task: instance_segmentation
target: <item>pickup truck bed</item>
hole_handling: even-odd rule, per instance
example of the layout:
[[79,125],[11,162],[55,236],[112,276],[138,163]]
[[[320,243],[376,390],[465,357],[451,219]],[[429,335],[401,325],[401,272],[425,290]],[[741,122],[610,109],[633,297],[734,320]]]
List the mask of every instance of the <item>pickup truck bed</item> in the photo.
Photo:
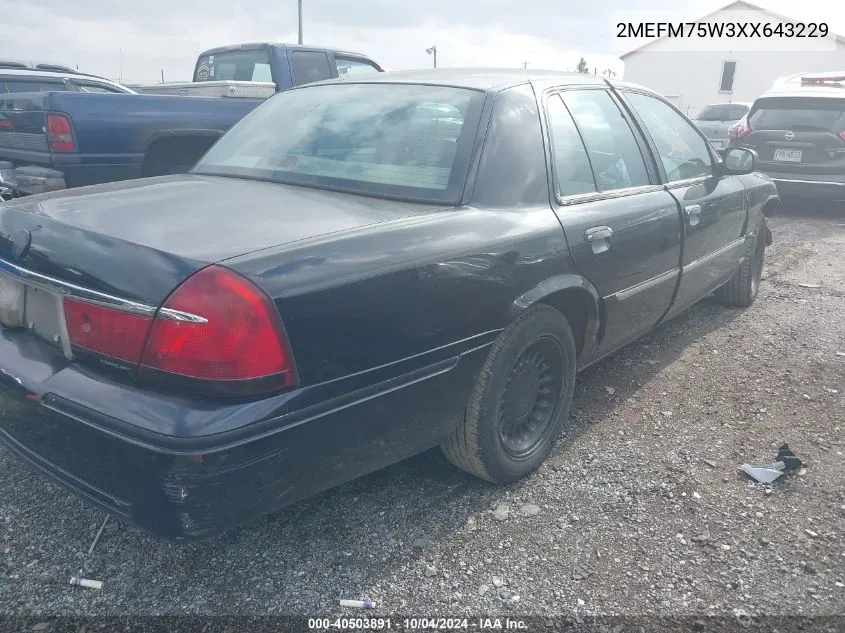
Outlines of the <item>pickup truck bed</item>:
[[383,72],[380,66],[361,54],[306,46],[262,42],[225,46],[205,51],[198,57],[192,82],[139,87],[145,94],[105,94],[70,92],[26,92],[0,95],[0,199],[11,195],[28,195],[72,187],[188,171],[224,132],[274,93],[316,81]]
[[[23,193],[36,193],[57,188],[56,179],[62,179],[66,188],[183,171],[194,163],[231,125],[260,104],[262,99],[226,99],[156,95],[91,94],[68,92],[45,92],[41,93],[21,93],[0,97],[0,118],[9,122],[0,126],[0,159],[27,166],[18,170],[18,183]],[[50,132],[61,132],[61,123],[50,123],[48,116],[55,121],[65,120],[70,127],[70,145],[61,143]],[[127,107],[127,99],[131,99],[131,107]]]

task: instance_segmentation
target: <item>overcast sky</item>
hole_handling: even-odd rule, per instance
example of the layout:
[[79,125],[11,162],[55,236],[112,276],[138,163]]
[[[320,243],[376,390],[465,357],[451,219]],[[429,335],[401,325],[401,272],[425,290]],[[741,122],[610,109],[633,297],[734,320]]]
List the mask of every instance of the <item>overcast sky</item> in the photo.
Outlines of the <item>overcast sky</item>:
[[[679,0],[644,0],[635,6],[628,0],[322,0],[304,0],[304,43],[358,51],[369,55],[389,70],[431,66],[431,59],[424,50],[436,43],[439,66],[485,66],[518,67],[527,60],[530,68],[571,70],[583,55],[591,67],[610,68],[622,74],[619,43],[614,41],[614,21],[627,11],[639,21],[643,10],[674,17],[678,15]],[[48,0],[0,0],[0,58],[64,64],[114,79],[121,75],[125,83],[160,81],[161,68],[167,81],[190,80],[197,54],[206,48],[248,41],[297,42],[296,0]],[[799,11],[794,0],[761,0],[755,3],[795,19],[827,21],[832,31],[845,34],[845,3],[831,0],[802,0]],[[727,4],[728,0],[687,0],[683,15],[691,21]]]

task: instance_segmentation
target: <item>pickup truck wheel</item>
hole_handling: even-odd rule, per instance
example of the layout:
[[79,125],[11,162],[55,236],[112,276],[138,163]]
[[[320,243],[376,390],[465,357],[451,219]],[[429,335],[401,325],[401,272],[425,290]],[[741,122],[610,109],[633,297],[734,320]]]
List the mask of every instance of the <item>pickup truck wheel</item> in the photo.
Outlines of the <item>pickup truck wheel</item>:
[[458,467],[488,481],[503,484],[515,481],[535,471],[551,452],[567,417],[572,399],[576,369],[576,348],[573,334],[567,320],[556,310],[544,304],[529,309],[504,330],[493,346],[480,373],[466,409],[463,421],[441,448],[448,459]]
[[717,290],[717,297],[723,304],[740,307],[748,307],[753,303],[758,293],[761,279],[765,256],[767,226],[764,222],[759,226],[754,239],[747,242],[745,258],[740,268],[731,280]]

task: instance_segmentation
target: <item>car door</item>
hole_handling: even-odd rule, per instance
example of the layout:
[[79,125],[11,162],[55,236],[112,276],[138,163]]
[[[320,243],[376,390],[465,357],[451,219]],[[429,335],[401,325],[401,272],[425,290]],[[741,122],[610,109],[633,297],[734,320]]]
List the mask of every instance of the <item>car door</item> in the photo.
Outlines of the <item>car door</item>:
[[679,275],[681,222],[675,200],[659,183],[656,167],[642,139],[634,131],[616,99],[604,88],[579,88],[551,91],[544,99],[550,141],[555,189],[555,211],[564,230],[571,254],[580,272],[593,283],[603,300],[606,311],[606,326],[596,354],[604,355],[655,326],[670,305]]
[[721,158],[710,147],[697,128],[670,104],[651,94],[626,89],[621,91],[644,130],[654,153],[659,158],[658,165],[667,190],[677,201],[684,220],[682,274],[677,296],[671,311],[665,318],[672,316],[716,289],[732,276],[744,257],[747,208],[746,192],[738,177],[720,174]]

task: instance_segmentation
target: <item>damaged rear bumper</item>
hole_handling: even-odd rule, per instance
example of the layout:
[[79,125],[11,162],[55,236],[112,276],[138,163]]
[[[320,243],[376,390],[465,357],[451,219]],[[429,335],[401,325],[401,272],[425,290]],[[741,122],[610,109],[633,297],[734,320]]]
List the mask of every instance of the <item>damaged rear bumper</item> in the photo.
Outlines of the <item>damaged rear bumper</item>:
[[[484,358],[484,348],[364,388],[323,398],[301,390],[246,403],[207,399],[189,399],[181,395],[150,392],[126,379],[110,378],[78,366],[27,333],[0,329],[0,441],[41,471],[111,514],[130,520],[155,535],[169,539],[194,540],[211,536],[440,444],[456,424]],[[294,404],[308,399],[308,406]]]

